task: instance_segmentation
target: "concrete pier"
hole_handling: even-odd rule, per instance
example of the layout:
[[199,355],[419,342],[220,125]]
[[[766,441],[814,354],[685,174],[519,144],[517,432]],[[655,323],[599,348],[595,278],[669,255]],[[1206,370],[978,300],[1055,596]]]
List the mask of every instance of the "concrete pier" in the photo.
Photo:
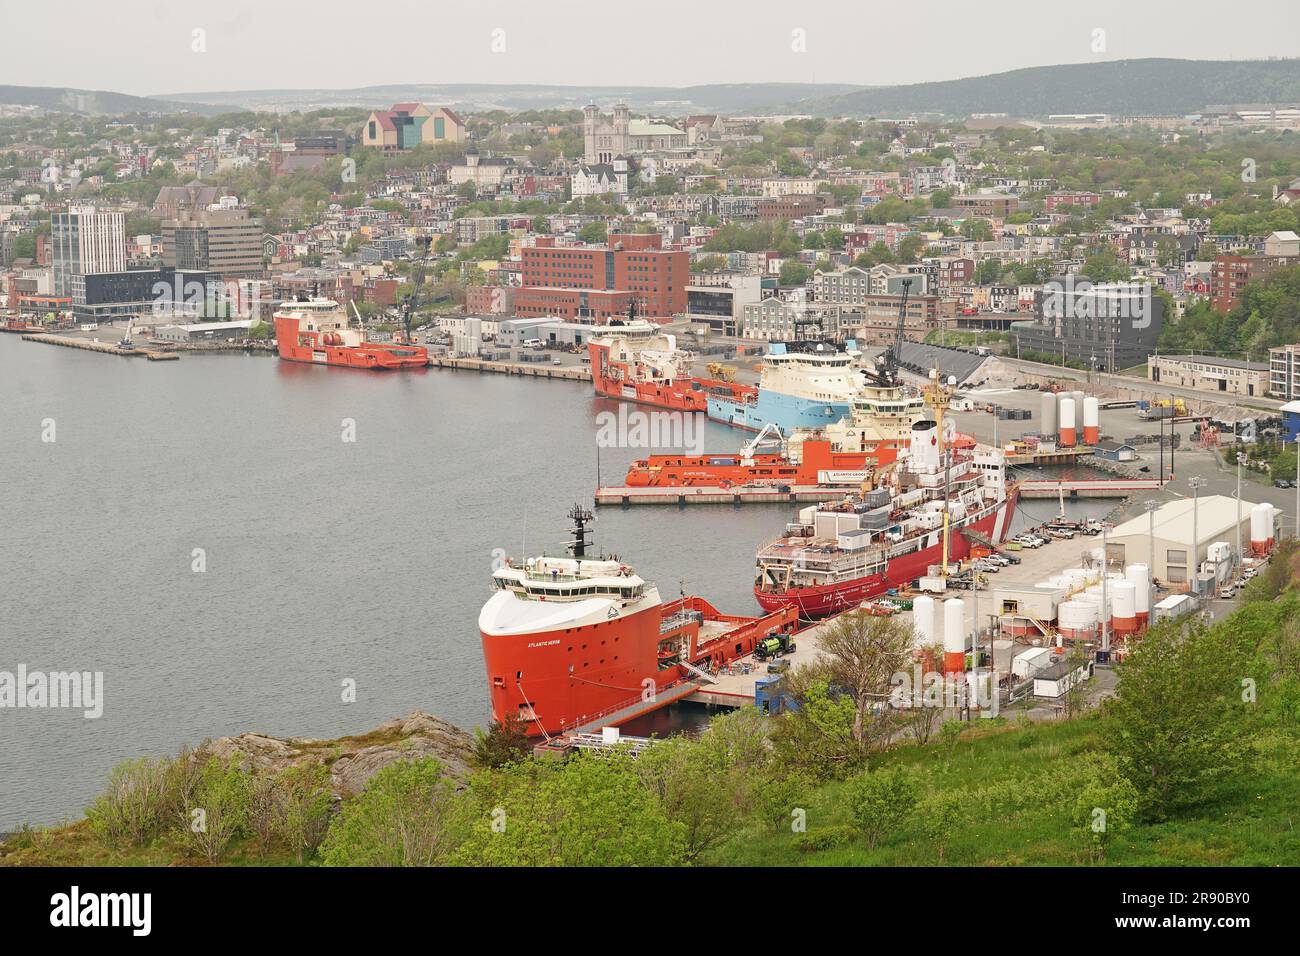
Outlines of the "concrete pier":
[[430,357],[430,365],[439,368],[527,376],[548,379],[575,381],[591,381],[590,369],[576,366],[557,366],[539,363],[497,362],[471,358],[452,358],[434,355]]

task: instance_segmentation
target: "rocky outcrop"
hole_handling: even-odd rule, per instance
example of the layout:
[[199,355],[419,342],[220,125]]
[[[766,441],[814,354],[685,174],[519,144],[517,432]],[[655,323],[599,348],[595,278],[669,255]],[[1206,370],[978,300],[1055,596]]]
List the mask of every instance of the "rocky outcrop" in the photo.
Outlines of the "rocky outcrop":
[[337,797],[353,796],[363,790],[375,773],[396,761],[432,757],[441,761],[447,775],[462,784],[470,773],[474,742],[472,736],[449,722],[420,710],[392,720],[365,734],[333,740],[309,738],[281,738],[255,733],[246,733],[209,742],[201,749],[223,758],[240,755],[251,770],[273,773],[302,762],[313,761],[329,767],[332,789]]

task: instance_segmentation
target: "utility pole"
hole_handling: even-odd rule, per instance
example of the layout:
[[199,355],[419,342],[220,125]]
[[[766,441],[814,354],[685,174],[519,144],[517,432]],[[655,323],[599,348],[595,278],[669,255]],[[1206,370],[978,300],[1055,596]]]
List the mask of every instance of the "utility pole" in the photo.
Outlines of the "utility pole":
[[1193,539],[1192,544],[1193,586],[1193,593],[1199,597],[1200,591],[1199,568],[1199,537],[1198,514],[1199,491],[1206,483],[1203,478],[1196,476],[1188,480],[1193,492]]
[[1101,600],[1102,610],[1101,633],[1102,643],[1101,650],[1105,660],[1109,662],[1110,644],[1110,638],[1109,619],[1106,614],[1107,592],[1108,561],[1107,540],[1108,522],[1102,521],[1102,572],[1101,583],[1102,591]]
[[1236,495],[1236,550],[1234,562],[1234,568],[1239,567],[1243,560],[1241,533],[1241,525],[1242,521],[1241,510],[1241,454],[1239,450],[1236,454],[1236,470],[1237,474]]
[[1154,516],[1160,505],[1158,501],[1146,501],[1145,505],[1149,519],[1149,560],[1147,577],[1148,581],[1148,627],[1153,623],[1155,553],[1154,548]]

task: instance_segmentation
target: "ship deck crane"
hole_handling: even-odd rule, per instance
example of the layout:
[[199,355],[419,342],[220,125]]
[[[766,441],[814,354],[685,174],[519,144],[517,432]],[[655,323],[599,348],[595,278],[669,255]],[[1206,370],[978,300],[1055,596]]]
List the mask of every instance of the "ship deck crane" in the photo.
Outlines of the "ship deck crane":
[[904,341],[906,309],[913,278],[909,277],[902,280],[902,293],[900,300],[894,341],[882,354],[877,370],[878,376],[891,384],[897,384],[901,362],[901,349]]

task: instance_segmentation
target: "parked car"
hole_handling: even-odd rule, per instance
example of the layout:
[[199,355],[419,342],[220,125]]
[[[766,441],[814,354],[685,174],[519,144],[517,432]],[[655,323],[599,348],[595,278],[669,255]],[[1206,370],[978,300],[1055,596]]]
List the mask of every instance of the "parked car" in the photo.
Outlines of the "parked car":
[[1289,479],[1275,479],[1273,483],[1276,488],[1290,488],[1294,487],[1294,483]]

